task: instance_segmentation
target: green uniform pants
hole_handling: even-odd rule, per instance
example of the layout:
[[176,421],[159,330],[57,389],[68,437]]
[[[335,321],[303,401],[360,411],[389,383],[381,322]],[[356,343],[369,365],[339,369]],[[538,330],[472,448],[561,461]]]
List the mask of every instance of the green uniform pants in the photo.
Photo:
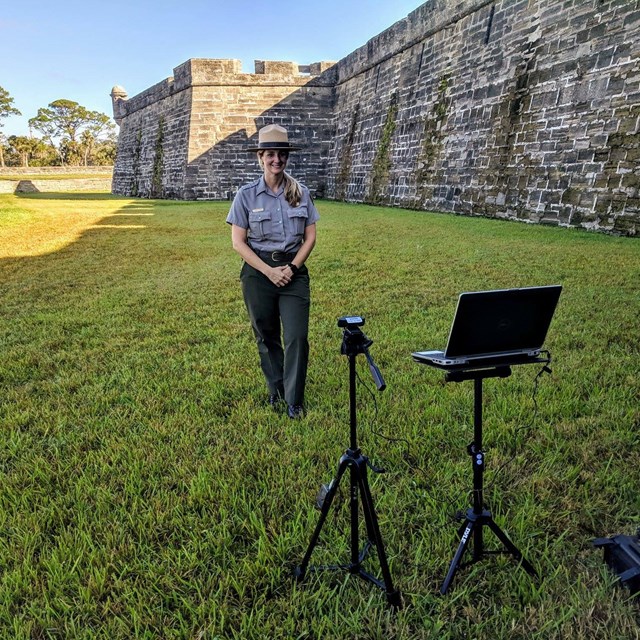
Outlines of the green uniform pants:
[[[247,308],[257,343],[261,366],[270,394],[280,394],[289,405],[303,405],[309,352],[308,331],[310,300],[309,274],[305,265],[301,267],[287,286],[277,287],[264,275],[244,262],[240,276],[245,304]],[[281,325],[284,344],[283,350],[281,336]]]

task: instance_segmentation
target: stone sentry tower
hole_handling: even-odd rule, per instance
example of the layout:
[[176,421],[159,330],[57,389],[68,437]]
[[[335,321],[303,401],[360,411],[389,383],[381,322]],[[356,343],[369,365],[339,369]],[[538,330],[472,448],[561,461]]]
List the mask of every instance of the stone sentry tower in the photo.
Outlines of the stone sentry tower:
[[117,159],[115,164],[112,189],[114,193],[129,196],[186,199],[227,199],[232,197],[238,187],[260,174],[258,165],[246,151],[262,126],[274,123],[288,127],[291,138],[304,149],[291,157],[290,168],[316,195],[324,196],[326,168],[331,138],[334,77],[331,62],[321,62],[302,67],[294,62],[255,61],[255,74],[242,73],[240,60],[212,59],[191,59],[174,69],[174,75],[129,99],[123,87],[115,86],[111,93],[115,120],[120,126]]

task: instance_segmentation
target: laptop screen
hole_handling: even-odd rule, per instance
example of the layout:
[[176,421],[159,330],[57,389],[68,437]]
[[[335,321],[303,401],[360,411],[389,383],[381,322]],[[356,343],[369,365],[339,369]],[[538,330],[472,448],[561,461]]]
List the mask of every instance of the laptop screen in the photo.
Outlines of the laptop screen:
[[446,357],[457,357],[534,350],[542,347],[562,289],[560,285],[549,286],[462,293],[459,300],[445,353]]

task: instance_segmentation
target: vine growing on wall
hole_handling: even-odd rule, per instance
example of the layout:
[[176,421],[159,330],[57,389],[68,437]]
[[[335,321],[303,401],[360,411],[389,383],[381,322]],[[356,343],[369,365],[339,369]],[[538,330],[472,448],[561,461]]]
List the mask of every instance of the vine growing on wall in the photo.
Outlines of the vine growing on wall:
[[446,124],[451,100],[447,95],[450,85],[450,75],[446,73],[439,78],[435,99],[430,113],[424,119],[422,146],[417,161],[416,181],[417,189],[417,199],[416,206],[421,207],[433,194],[429,184],[433,182],[433,177],[436,172],[436,160],[440,153],[444,136],[443,131]]
[[342,157],[340,169],[336,180],[337,184],[336,197],[340,200],[344,200],[347,194],[347,190],[349,179],[351,173],[352,157],[352,150],[359,113],[360,105],[356,104],[355,108],[352,115],[349,129],[341,153]]
[[142,130],[140,129],[136,136],[136,141],[134,149],[132,167],[132,177],[131,196],[136,197],[139,195],[140,165],[140,161],[142,142]]
[[163,183],[162,181],[164,165],[164,150],[163,146],[165,121],[164,118],[160,118],[158,125],[158,129],[156,137],[154,152],[154,157],[152,171],[151,197],[158,198],[162,197],[163,193]]
[[384,200],[383,193],[384,186],[387,186],[390,170],[392,166],[391,153],[391,141],[397,125],[398,103],[397,93],[392,94],[385,121],[372,167],[372,176],[368,201],[374,204],[379,204]]

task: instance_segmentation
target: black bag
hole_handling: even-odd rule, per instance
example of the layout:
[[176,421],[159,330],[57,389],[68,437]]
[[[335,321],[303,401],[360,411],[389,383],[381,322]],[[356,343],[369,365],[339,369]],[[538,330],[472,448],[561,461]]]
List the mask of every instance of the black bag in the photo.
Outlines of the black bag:
[[604,549],[604,559],[607,564],[618,576],[621,583],[625,586],[630,589],[632,595],[637,594],[640,590],[640,540],[638,536],[634,537],[623,535],[617,535],[610,538],[599,538],[593,541],[593,545],[598,548],[601,547]]

